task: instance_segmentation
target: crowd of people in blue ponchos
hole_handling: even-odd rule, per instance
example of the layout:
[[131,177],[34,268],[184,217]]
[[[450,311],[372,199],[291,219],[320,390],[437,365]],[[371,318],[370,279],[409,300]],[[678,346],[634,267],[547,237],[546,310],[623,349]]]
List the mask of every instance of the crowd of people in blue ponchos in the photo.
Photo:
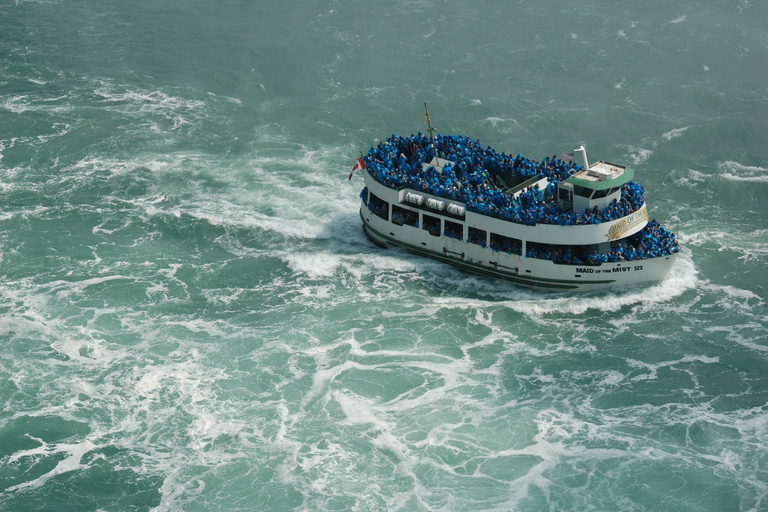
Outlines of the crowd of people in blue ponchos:
[[[581,213],[563,210],[555,199],[556,184],[582,170],[582,166],[556,157],[547,157],[538,162],[519,155],[514,156],[498,153],[490,147],[483,148],[479,141],[462,135],[438,135],[434,138],[419,133],[408,137],[394,135],[371,149],[364,158],[366,166],[378,182],[393,188],[407,187],[437,196],[464,202],[468,210],[521,224],[534,225],[540,223],[566,225],[595,224],[621,218],[639,209],[645,202],[644,186],[630,182],[623,184],[620,199],[615,200],[602,210],[595,207]],[[607,253],[593,253],[586,257],[569,248],[531,246],[525,256],[552,260],[561,263],[597,263],[649,258],[678,251],[675,235],[652,220],[642,232],[617,244]],[[503,191],[497,183],[507,183],[505,176],[519,180],[536,176],[546,177],[548,184],[543,191],[536,183],[513,197]],[[423,164],[432,160],[436,156],[450,161],[441,170],[431,165],[423,170]],[[494,250],[519,253],[520,247],[493,247]]]
[[[595,224],[616,219],[625,216],[641,207],[645,199],[643,186],[631,182],[623,185],[620,199],[601,211],[596,207],[581,213],[562,210],[555,199],[556,184],[583,169],[580,165],[554,157],[546,157],[540,163],[519,155],[514,156],[498,153],[490,147],[484,149],[479,141],[462,135],[438,135],[433,139],[421,133],[408,137],[394,135],[370,150],[364,160],[371,173],[379,182],[394,188],[406,187],[466,203],[467,210],[518,223],[532,225],[539,223],[566,225]],[[504,193],[497,183],[505,177],[529,178],[540,174],[548,179],[548,184],[543,191],[538,185],[533,185],[514,197]],[[437,155],[456,164],[448,163],[440,170],[433,165],[423,170],[423,165]]]
[[619,243],[612,244],[611,251],[607,253],[600,253],[593,251],[587,258],[588,263],[597,264],[607,262],[614,262],[631,261],[648,258],[653,258],[668,255],[679,251],[679,246],[674,233],[662,226],[654,219],[647,224],[643,230]]

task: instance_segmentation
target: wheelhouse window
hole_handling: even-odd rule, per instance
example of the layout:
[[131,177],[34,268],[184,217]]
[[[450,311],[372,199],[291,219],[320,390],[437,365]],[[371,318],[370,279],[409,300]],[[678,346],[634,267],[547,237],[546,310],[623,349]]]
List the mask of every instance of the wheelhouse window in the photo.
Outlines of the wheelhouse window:
[[585,187],[579,186],[574,186],[574,194],[578,196],[589,198],[592,196],[593,190]]
[[485,247],[487,246],[487,232],[473,227],[468,227],[468,242]]
[[395,205],[392,205],[392,223],[402,226],[402,225],[406,225],[414,227],[418,227],[418,221],[419,217],[417,212]]
[[463,240],[463,226],[462,224],[446,220],[445,219],[445,223],[444,232],[445,236],[459,240]]
[[427,230],[431,235],[436,236],[440,236],[440,229],[441,219],[436,217],[431,216],[424,214],[423,217],[423,229]]
[[494,233],[491,233],[490,238],[490,246],[493,251],[504,252],[511,254],[522,255],[522,242],[521,240]]
[[383,219],[388,220],[389,214],[389,203],[379,198],[374,194],[370,193],[370,199],[368,205],[370,211]]
[[609,189],[597,190],[593,196],[592,195],[592,199],[596,199],[605,197],[611,194],[617,190],[616,188],[611,188]]

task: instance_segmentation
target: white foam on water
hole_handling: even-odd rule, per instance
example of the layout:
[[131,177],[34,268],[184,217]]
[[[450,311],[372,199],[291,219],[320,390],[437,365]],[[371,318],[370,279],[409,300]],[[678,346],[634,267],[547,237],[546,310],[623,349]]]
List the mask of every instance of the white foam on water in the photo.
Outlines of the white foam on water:
[[13,464],[27,457],[34,459],[51,457],[61,453],[65,454],[65,458],[57,463],[53,469],[34,479],[7,488],[3,492],[15,492],[39,488],[49,480],[59,475],[87,468],[89,464],[82,464],[82,457],[94,449],[95,445],[87,440],[74,444],[58,443],[51,446],[40,439],[31,437],[33,440],[40,443],[39,447],[27,450],[18,451],[8,457],[7,462]]
[[[65,440],[45,443],[35,449],[18,451],[3,462],[15,463],[29,458],[43,460],[65,456],[52,470],[6,489],[9,493],[26,492],[41,488],[58,475],[86,470],[90,466],[81,460],[88,453],[112,446],[124,449],[128,457],[138,456],[142,463],[131,462],[132,469],[139,475],[165,475],[171,483],[175,472],[186,472],[195,467],[217,467],[241,458],[241,454],[215,444],[221,438],[238,440],[242,432],[256,432],[247,420],[229,409],[229,403],[219,404],[212,385],[229,377],[197,349],[192,340],[184,340],[192,349],[180,349],[160,358],[141,343],[133,347],[122,347],[103,338],[114,334],[97,325],[101,316],[121,315],[123,332],[140,333],[147,345],[153,345],[156,337],[174,323],[166,321],[162,326],[151,315],[128,308],[94,309],[91,316],[87,305],[82,309],[89,320],[85,325],[68,325],[67,320],[51,316],[60,301],[78,304],[92,286],[110,285],[126,278],[122,276],[106,276],[73,282],[61,281],[39,284],[33,280],[4,284],[4,301],[10,301],[14,308],[2,323],[4,328],[21,338],[42,338],[43,350],[46,344],[66,358],[33,354],[28,361],[18,359],[17,384],[26,393],[32,387],[38,386],[38,399],[47,405],[33,412],[21,411],[15,415],[59,416],[68,421],[85,421],[92,430],[80,441]],[[220,339],[227,338],[227,331],[203,319],[175,322],[193,333],[205,333]],[[181,497],[195,494],[183,483],[181,492],[176,483],[162,488]],[[118,465],[125,463],[118,458],[109,463]]]
[[47,315],[51,301],[51,297],[45,293],[46,289],[36,284],[29,278],[16,281],[5,281],[0,284],[0,296],[4,305],[10,307],[10,313],[0,316],[0,332],[7,335],[13,332],[23,336],[28,336],[34,332],[39,332],[43,335],[47,335],[53,332],[48,329]]
[[627,359],[628,365],[632,368],[647,370],[648,372],[632,377],[630,381],[653,380],[657,379],[659,369],[682,365],[689,363],[696,362],[707,364],[716,364],[720,362],[720,357],[701,356],[687,355],[678,360],[670,361],[664,361],[656,363],[649,363],[632,359]]
[[631,145],[622,145],[618,144],[614,146],[621,149],[626,152],[626,158],[631,164],[639,166],[648,161],[653,154],[653,150],[643,148],[643,147]]
[[[406,477],[413,487],[405,493],[409,496],[430,496],[431,492],[418,483],[420,479],[413,470],[420,465],[435,465],[437,470],[455,474],[452,469],[431,459],[418,455],[414,452],[429,447],[444,447],[446,438],[437,439],[434,435],[428,444],[407,442],[403,436],[401,420],[409,415],[409,411],[416,411],[423,407],[430,407],[446,395],[445,390],[437,389],[427,392],[433,396],[427,399],[422,396],[415,400],[400,397],[390,402],[383,402],[359,396],[347,390],[337,390],[332,392],[333,399],[340,407],[344,415],[341,425],[365,432],[362,438],[375,449],[369,462],[377,461],[381,467],[368,476],[360,475],[354,485],[347,481],[345,476],[356,455],[334,445],[333,449],[311,450],[301,467],[310,471],[310,475],[322,469],[320,482],[310,480],[314,491],[332,494],[344,488],[347,493],[355,493],[355,488],[368,488],[372,482],[382,485],[395,476]],[[333,369],[333,379],[322,378],[324,388],[345,371],[357,368],[344,363],[342,369]],[[369,355],[380,359],[382,355],[377,352]],[[376,473],[383,473],[379,479],[374,480]],[[291,476],[290,481],[296,483],[296,478]],[[389,498],[389,501],[401,501],[396,498]],[[385,454],[394,454],[394,459]]]
[[768,175],[758,176],[751,176],[745,177],[732,174],[727,172],[720,175],[720,177],[735,182],[743,182],[764,183],[768,183]]
[[288,254],[284,257],[287,259],[289,267],[295,272],[300,272],[306,274],[313,279],[333,276],[342,264],[342,257],[337,255],[327,253],[313,254],[308,254]]
[[686,15],[682,15],[670,21],[665,23],[666,24],[677,24],[682,22],[686,20]]
[[709,248],[714,245],[718,252],[731,252],[736,253],[735,262],[764,262],[768,256],[768,248],[764,241],[768,230],[760,229],[748,232],[735,232],[728,228],[719,226],[718,223],[713,222],[704,231],[693,231],[685,230],[681,235],[681,242],[692,247]]
[[678,128],[662,134],[662,139],[668,142],[680,137],[691,127],[689,125],[688,127]]
[[0,110],[6,110],[14,114],[20,115],[29,112],[35,113],[62,114],[67,113],[72,111],[72,107],[63,104],[53,103],[53,101],[62,100],[66,99],[66,97],[53,98],[52,100],[42,100],[26,94],[22,95],[0,96]]
[[130,160],[89,155],[74,164],[66,170],[74,171],[75,175],[67,177],[83,181],[89,177],[105,172],[112,176],[133,175],[137,170],[145,168],[154,173],[160,173],[167,172],[177,166],[176,159],[180,158],[184,160],[194,159],[196,155],[187,153],[176,154],[172,157],[160,157],[156,155],[136,155]]
[[[517,132],[520,126],[518,121],[514,118],[494,117],[488,117],[478,123],[481,128],[490,128],[504,134],[511,134]],[[498,151],[503,151],[509,154],[509,152],[513,151],[513,148],[503,148]]]
[[[190,214],[198,218],[203,217],[218,225],[236,225],[246,227],[257,227],[292,237],[309,240],[328,236],[328,224],[334,217],[345,216],[357,210],[358,204],[356,200],[357,184],[342,182],[341,172],[336,176],[330,176],[325,172],[328,168],[331,149],[327,148],[320,151],[305,151],[296,157],[289,155],[252,159],[242,164],[251,169],[251,182],[263,184],[259,188],[239,189],[240,185],[234,180],[229,196],[212,198],[204,202],[198,202],[184,209]],[[327,190],[338,190],[339,197],[329,197]],[[273,166],[285,167],[287,170],[274,171]],[[302,182],[300,187],[295,186],[297,180]]]
[[304,274],[311,278],[325,278],[333,276],[340,270],[350,274],[357,279],[361,279],[365,276],[375,275],[381,272],[394,272],[400,274],[413,274],[416,268],[413,262],[402,258],[402,254],[392,252],[380,254],[375,253],[366,253],[347,255],[327,252],[305,253],[274,253],[286,261],[293,272]]
[[173,125],[170,129],[175,130],[182,126],[190,123],[189,116],[198,114],[205,105],[203,101],[172,95],[160,90],[132,90],[131,86],[120,86],[104,80],[99,80],[92,84],[93,94],[98,97],[97,102],[102,104],[102,108],[109,110],[114,110],[124,113],[134,114],[142,119],[148,115],[158,115],[163,118],[172,121]]
[[[707,327],[703,332],[707,334],[712,334],[725,333],[725,338],[728,342],[743,347],[749,351],[758,354],[764,354],[768,353],[768,345],[766,341],[768,335],[768,331],[763,323],[754,322],[735,326],[719,326]],[[734,303],[727,300],[720,300],[719,305],[726,311],[735,309],[740,307],[742,303],[741,301]],[[749,310],[752,309],[748,304],[743,307],[746,317],[750,318]]]
[[372,410],[373,403],[367,401],[362,397],[357,396],[353,398],[346,394],[338,391],[333,393],[333,398],[340,406],[346,417],[344,424],[352,425],[369,424],[377,431],[385,431],[389,428],[387,423],[376,417]]
[[718,173],[716,176],[726,180],[738,183],[768,183],[768,169],[758,166],[748,166],[732,161],[728,161],[718,164]]
[[521,457],[533,458],[536,462],[529,465],[528,471],[508,483],[509,490],[508,501],[504,503],[504,510],[516,510],[532,495],[534,490],[541,493],[548,501],[552,500],[552,495],[560,484],[552,479],[553,472],[562,466],[587,467],[593,466],[605,461],[618,460],[623,461],[632,457],[626,450],[618,448],[590,447],[587,440],[600,435],[601,425],[577,418],[574,411],[559,411],[555,409],[546,409],[537,414],[534,420],[538,431],[526,447],[505,449],[486,454],[486,460]]
[[[107,177],[132,176],[139,170],[150,171],[146,176],[151,195],[134,198],[106,198],[118,204],[141,206],[149,217],[168,213],[177,217],[185,213],[215,225],[251,228],[256,227],[290,236],[308,240],[336,235],[327,228],[333,216],[348,215],[359,207],[355,192],[346,195],[359,185],[343,181],[341,174],[329,175],[326,171],[335,163],[337,148],[328,147],[315,150],[290,151],[279,156],[266,156],[228,163],[226,169],[207,155],[187,152],[159,158],[155,155],[139,155],[131,160],[122,160],[91,156],[84,158],[60,174],[59,184],[64,190],[87,184],[91,180],[103,180],[106,172]],[[217,181],[226,183],[227,189],[210,192],[202,188],[214,174]],[[341,197],[329,200],[327,190],[340,188]],[[161,182],[178,177],[170,189]],[[257,188],[251,186],[243,187],[242,181],[262,184]],[[296,186],[297,179],[303,182],[301,187]],[[182,202],[176,199],[182,196],[188,196]],[[274,170],[275,165],[282,169]]]
[[713,173],[709,173],[694,169],[688,169],[686,173],[678,176],[677,180],[681,185],[700,184],[713,184],[722,186],[727,184],[731,186],[747,186],[762,185],[768,182],[768,169],[760,166],[751,166],[732,161],[726,161],[717,164],[717,170]]
[[[658,284],[638,286],[636,290],[621,289],[617,291],[609,291],[597,293],[571,294],[561,294],[553,295],[542,292],[521,292],[530,296],[517,298],[513,300],[502,300],[502,304],[510,309],[532,316],[537,316],[555,313],[564,313],[578,315],[591,310],[610,312],[634,305],[641,305],[646,308],[656,307],[684,294],[688,290],[696,288],[698,280],[698,273],[689,255],[682,251],[678,256],[670,273],[666,279]],[[468,307],[469,303],[462,299],[440,299],[441,303],[450,303],[458,307]],[[487,307],[497,303],[487,301],[471,302]],[[531,299],[530,293],[536,295]]]
[[684,187],[692,185],[696,185],[705,182],[710,176],[694,169],[686,169],[685,171],[680,173],[676,175],[675,180],[677,184]]

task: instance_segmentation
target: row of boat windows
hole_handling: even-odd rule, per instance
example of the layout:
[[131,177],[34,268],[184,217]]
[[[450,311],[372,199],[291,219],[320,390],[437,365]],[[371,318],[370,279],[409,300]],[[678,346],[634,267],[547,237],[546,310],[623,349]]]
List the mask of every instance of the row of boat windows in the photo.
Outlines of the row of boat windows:
[[[521,240],[490,232],[490,244],[487,231],[470,226],[467,229],[467,242],[475,244],[484,248],[488,246],[495,251],[502,251],[511,254],[521,255],[523,244]],[[421,227],[433,236],[444,236],[459,240],[464,240],[464,228],[463,224],[423,213],[422,218],[422,223]],[[419,229],[419,213],[415,211],[396,205],[392,205],[391,223],[401,226],[406,225]],[[389,221],[389,204],[371,193],[368,203],[368,207],[371,212],[385,220]],[[366,188],[361,195],[368,193]],[[441,222],[443,226],[441,234]]]
[[[652,219],[643,230],[624,240],[611,242],[610,251],[598,253],[596,245],[572,246],[526,242],[526,257],[551,260],[556,263],[575,264],[593,264],[598,265],[602,262],[630,261],[669,255],[678,252],[679,248],[674,233],[659,225],[658,221]],[[385,220],[401,226],[406,225],[419,229],[419,212],[396,205],[392,205],[392,216],[389,220],[389,203],[370,193],[366,186],[361,193],[361,197],[371,212]],[[491,232],[489,241],[488,232],[468,225],[466,241],[484,248],[489,247],[493,250],[522,256],[523,241]],[[441,236],[441,221],[442,223],[442,235],[459,240],[464,240],[464,227],[462,223],[421,213],[421,227],[435,237]]]

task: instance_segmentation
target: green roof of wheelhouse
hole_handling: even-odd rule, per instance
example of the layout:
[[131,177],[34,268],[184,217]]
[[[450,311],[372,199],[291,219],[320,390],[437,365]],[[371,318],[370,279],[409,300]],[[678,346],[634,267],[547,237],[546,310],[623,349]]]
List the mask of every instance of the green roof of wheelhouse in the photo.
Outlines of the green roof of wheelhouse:
[[565,181],[571,183],[575,186],[583,187],[592,190],[604,190],[618,187],[632,180],[634,176],[634,170],[631,168],[600,161],[589,166],[589,167],[570,177]]

